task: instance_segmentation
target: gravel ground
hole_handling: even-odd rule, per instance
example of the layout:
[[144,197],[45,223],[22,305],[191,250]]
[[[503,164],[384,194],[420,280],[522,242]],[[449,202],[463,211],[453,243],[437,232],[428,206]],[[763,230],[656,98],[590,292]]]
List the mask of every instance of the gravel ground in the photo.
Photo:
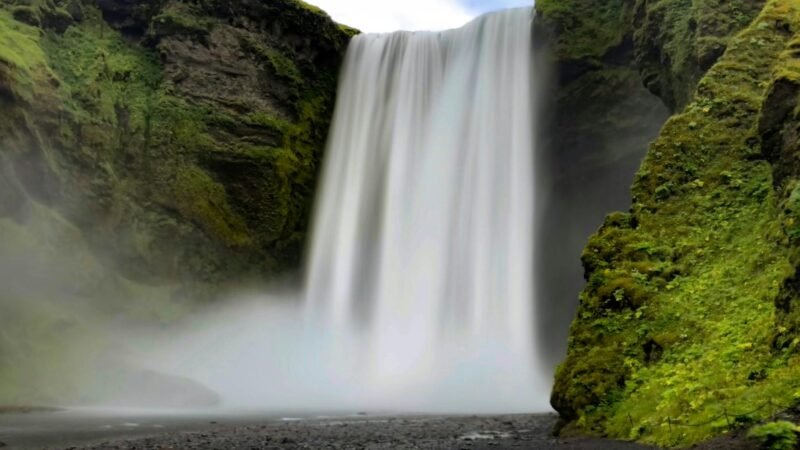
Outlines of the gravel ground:
[[176,432],[125,440],[114,440],[81,447],[64,447],[70,450],[88,449],[129,450],[240,449],[244,450],[269,449],[492,449],[644,449],[649,447],[614,441],[593,439],[559,440],[550,435],[556,419],[556,415],[510,415],[506,416],[434,416],[334,418],[328,419],[267,421],[262,424],[234,425],[209,424],[208,428],[200,431]]

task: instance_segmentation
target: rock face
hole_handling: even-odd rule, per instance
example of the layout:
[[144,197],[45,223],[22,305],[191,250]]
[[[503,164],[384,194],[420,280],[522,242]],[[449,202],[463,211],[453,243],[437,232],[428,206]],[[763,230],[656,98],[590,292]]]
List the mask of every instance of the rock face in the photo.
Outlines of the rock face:
[[757,1],[718,2],[704,1],[691,5],[681,1],[538,1],[537,8],[538,31],[547,30],[536,42],[551,41],[555,58],[557,95],[546,110],[554,111],[543,144],[549,151],[540,162],[541,176],[546,186],[541,201],[544,205],[539,267],[540,309],[537,314],[541,345],[552,362],[564,357],[567,337],[563,326],[575,315],[575,299],[583,286],[583,270],[579,262],[586,237],[594,232],[608,212],[627,208],[630,203],[630,185],[651,141],[655,138],[671,112],[683,108],[689,100],[699,79],[724,51],[731,35],[749,23],[764,3]]
[[[596,54],[567,56],[567,50],[556,41],[554,85],[556,94],[545,108],[550,123],[542,127],[545,131],[540,147],[545,149],[538,163],[543,210],[540,233],[537,270],[539,309],[536,314],[542,351],[552,364],[562,359],[566,350],[567,337],[565,325],[575,314],[577,296],[583,285],[583,272],[579,259],[587,237],[595,231],[607,213],[627,206],[630,202],[630,184],[650,142],[668,117],[668,111],[659,98],[650,93],[644,86],[635,67],[631,33],[619,36]],[[541,9],[536,30],[558,31],[558,24],[549,13],[542,14]],[[557,36],[538,36],[536,42],[558,40]]]
[[[571,43],[596,34],[590,20],[601,19],[633,34],[634,59],[643,83],[676,112],[649,148],[633,184],[632,206],[628,212],[610,214],[584,250],[582,260],[587,281],[570,334],[568,356],[558,370],[551,402],[562,416],[562,434],[588,432],[673,447],[684,446],[773,415],[778,409],[792,407],[798,399],[796,380],[800,377],[797,250],[796,227],[798,124],[798,41],[800,37],[800,9],[794,1],[736,2],[651,0],[632,2],[538,2],[542,15],[560,26],[559,54],[569,55]],[[595,13],[571,20],[570,12],[583,6]]]
[[307,224],[315,176],[330,119],[339,64],[350,33],[316,9],[295,0],[260,2],[139,2],[101,0],[96,3],[76,0],[62,3],[43,2],[25,6],[9,4],[0,9],[0,25],[6,44],[0,55],[0,90],[3,94],[1,143],[5,184],[11,186],[1,210],[19,210],[32,201],[59,212],[81,230],[100,258],[131,278],[141,282],[190,281],[214,285],[250,276],[257,279],[297,265]]
[[139,322],[166,325],[195,302],[213,298],[227,283],[257,282],[299,266],[316,176],[331,116],[340,62],[353,31],[333,22],[326,14],[298,0],[246,1],[0,0],[0,280],[5,287],[0,295],[0,402],[52,403],[81,401],[76,384],[86,370],[78,366],[103,346],[117,320],[128,326]]
[[636,61],[644,83],[650,91],[659,96],[672,111],[679,111],[690,101],[699,80],[705,73],[724,53],[732,36],[749,24],[764,4],[764,0],[705,0],[693,2],[678,0],[645,0],[635,2],[632,9]]

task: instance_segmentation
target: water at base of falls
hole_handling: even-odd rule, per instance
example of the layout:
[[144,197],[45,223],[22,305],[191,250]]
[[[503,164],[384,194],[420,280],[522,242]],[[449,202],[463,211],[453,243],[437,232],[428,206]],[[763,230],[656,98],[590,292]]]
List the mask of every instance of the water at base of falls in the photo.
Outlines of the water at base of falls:
[[318,196],[304,292],[282,304],[263,298],[225,304],[190,323],[159,357],[155,369],[192,377],[220,394],[227,406],[257,409],[383,411],[464,413],[548,412],[550,381],[537,366],[534,324],[534,167],[536,111],[536,74],[532,66],[532,9],[506,10],[485,16],[460,29],[443,32],[362,35],[354,38],[348,49]]
[[535,73],[532,69],[532,9],[523,7],[487,15],[459,29],[442,32],[405,32],[355,36],[348,49],[319,192],[307,284],[307,313],[339,336],[349,336],[364,386],[415,406],[431,407],[445,390],[458,395],[460,404],[481,408],[494,403],[499,409],[530,410],[547,402],[546,388],[538,387],[533,329],[534,179]]

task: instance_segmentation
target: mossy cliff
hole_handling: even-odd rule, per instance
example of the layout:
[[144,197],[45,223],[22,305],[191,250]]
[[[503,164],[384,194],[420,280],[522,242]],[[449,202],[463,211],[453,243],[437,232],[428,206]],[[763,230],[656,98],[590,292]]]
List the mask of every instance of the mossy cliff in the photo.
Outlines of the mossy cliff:
[[99,257],[133,279],[145,282],[187,281],[215,286],[237,278],[260,278],[297,266],[306,229],[314,181],[331,114],[339,65],[351,31],[334,23],[323,13],[297,0],[261,2],[78,0],[5,0],[0,9],[0,146],[7,188],[1,210],[4,217],[18,218],[27,203],[35,202],[54,209],[79,228]]
[[[541,304],[537,314],[539,338],[548,359],[554,363],[562,358],[566,350],[567,336],[564,324],[574,317],[576,298],[583,285],[583,272],[579,261],[586,237],[594,232],[608,212],[627,207],[630,202],[630,184],[650,141],[656,137],[660,128],[669,116],[669,112],[660,99],[646,89],[636,68],[632,34],[608,37],[613,41],[600,48],[568,49],[557,39],[566,39],[564,25],[558,24],[567,17],[548,10],[547,15],[541,12],[551,4],[540,1],[536,43],[555,42],[555,52],[543,51],[557,57],[551,82],[557,95],[546,97],[551,103],[544,107],[548,114],[544,118],[551,122],[540,127],[545,132],[540,147],[548,150],[537,154],[539,171],[537,190],[545,217],[539,230],[541,236],[537,279]],[[613,28],[604,24],[597,32],[612,32]],[[595,44],[597,39],[593,39],[579,45]],[[561,7],[563,3],[551,3],[555,7]],[[576,18],[589,17],[577,13]],[[542,63],[536,67],[549,67]]]
[[763,0],[539,0],[536,6],[539,22],[551,28],[555,34],[555,51],[560,61],[571,66],[573,71],[581,71],[601,64],[609,60],[623,61],[624,50],[630,50],[643,83],[673,111],[681,110],[689,101],[699,80],[724,52],[732,36],[749,24],[764,4]]
[[0,402],[74,403],[87,399],[75,386],[82,371],[96,374],[92,360],[106,350],[118,320],[125,326],[166,324],[186,311],[190,302],[210,299],[228,284],[259,281],[298,267],[318,168],[331,116],[340,62],[353,30],[340,26],[320,11],[298,0],[249,1],[179,0],[0,0],[0,281],[4,286],[0,295]]
[[[564,3],[538,2],[541,14],[561,27],[556,49],[564,55],[603,51],[631,36],[641,81],[676,111],[650,146],[633,185],[631,211],[611,214],[586,247],[582,258],[587,284],[580,297],[579,310],[570,332],[568,356],[557,372],[552,402],[564,420],[563,432],[592,433],[674,447],[685,446],[774,415],[777,410],[794,407],[800,398],[800,339],[797,224],[798,136],[800,117],[800,4],[795,0],[772,0],[761,2],[641,1],[634,2],[573,2],[596,12],[581,19],[617,23],[621,32],[598,37],[590,24],[567,20],[570,13]],[[603,3],[607,8],[589,5]]]

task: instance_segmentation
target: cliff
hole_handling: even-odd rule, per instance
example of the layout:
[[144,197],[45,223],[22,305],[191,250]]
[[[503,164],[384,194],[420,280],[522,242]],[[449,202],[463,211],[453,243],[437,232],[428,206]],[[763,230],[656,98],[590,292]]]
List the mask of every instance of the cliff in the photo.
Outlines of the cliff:
[[553,8],[561,8],[563,3],[539,1],[536,44],[553,47],[540,52],[554,59],[536,67],[554,67],[551,85],[554,96],[542,96],[550,103],[543,106],[540,149],[537,153],[538,181],[537,192],[542,211],[539,241],[537,272],[538,295],[537,328],[542,350],[549,363],[554,364],[563,358],[567,343],[567,325],[575,313],[576,299],[583,286],[583,274],[580,258],[587,237],[594,232],[608,212],[625,208],[630,204],[630,185],[649,144],[669,116],[669,111],[660,99],[645,88],[636,66],[632,34],[610,36],[608,42],[593,49],[567,46],[573,38],[566,28],[567,17],[583,20],[592,16],[582,9],[573,10],[574,16],[562,16]]
[[[586,247],[582,259],[587,283],[570,333],[568,356],[557,372],[552,402],[563,418],[561,433],[591,433],[667,446],[685,446],[767,418],[796,404],[800,377],[798,359],[796,201],[796,168],[798,92],[798,40],[800,36],[800,5],[790,0],[722,2],[653,0],[632,2],[539,2],[540,19],[556,28],[558,56],[566,60],[600,54],[630,38],[641,82],[675,112],[652,143],[633,183],[630,211],[610,214]],[[600,26],[612,23],[615,33]]]
[[331,114],[339,65],[351,32],[331,21],[325,14],[298,1],[236,2],[124,1],[34,1],[6,3],[0,10],[0,102],[0,144],[4,178],[3,217],[21,221],[27,204],[34,203],[53,209],[79,229],[100,258],[130,278],[148,282],[188,280],[215,284],[249,275],[262,277],[297,265],[307,222],[314,181]]
[[21,401],[42,403],[86,400],[74,389],[81,375],[104,370],[92,366],[98,353],[109,351],[104,328],[141,323],[166,325],[195,302],[211,298],[226,285],[261,281],[298,267],[318,168],[333,107],[339,66],[353,30],[336,24],[326,14],[298,0],[249,1],[179,0],[2,0],[0,7],[0,280],[5,287],[0,308],[0,403]]

